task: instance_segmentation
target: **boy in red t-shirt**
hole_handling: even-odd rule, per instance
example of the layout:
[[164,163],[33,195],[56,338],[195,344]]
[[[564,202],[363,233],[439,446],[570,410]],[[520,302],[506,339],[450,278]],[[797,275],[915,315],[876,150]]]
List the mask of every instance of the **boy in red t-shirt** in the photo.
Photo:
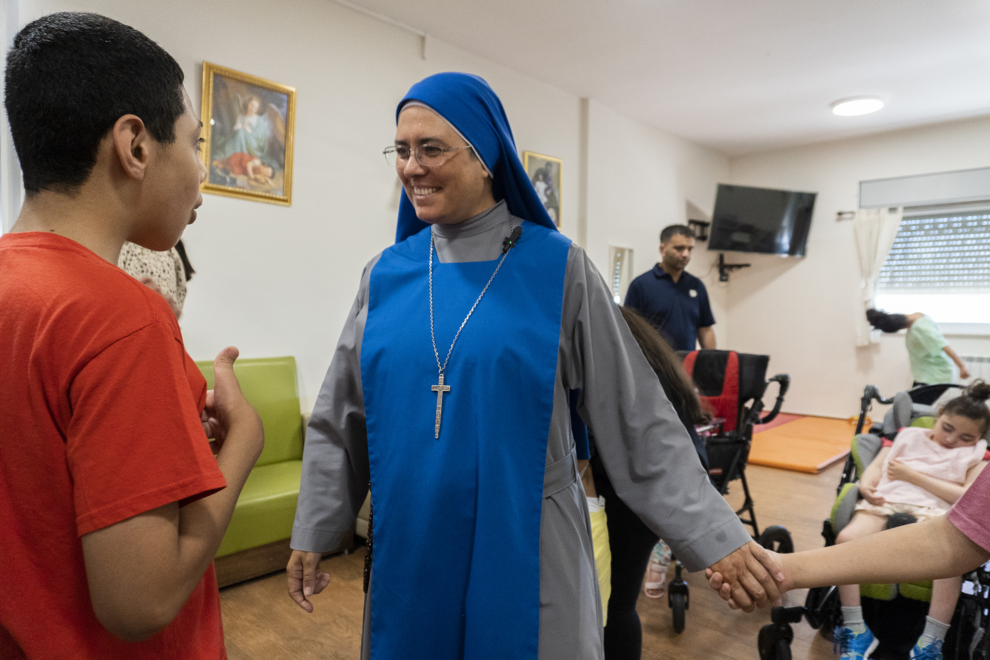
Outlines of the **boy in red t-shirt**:
[[[173,247],[202,201],[198,188],[206,173],[199,151],[201,124],[182,85],[183,73],[173,58],[138,31],[95,14],[62,13],[43,17],[21,29],[7,58],[5,103],[27,197],[12,231],[0,237],[0,498],[0,658],[147,658],[216,659],[225,657],[218,592],[212,562],[242,487],[264,444],[261,421],[241,393],[232,369],[237,349],[227,348],[215,360],[216,389],[211,391],[185,351],[177,323],[165,300],[115,266],[125,240],[159,251]],[[215,459],[207,439],[215,438]]]

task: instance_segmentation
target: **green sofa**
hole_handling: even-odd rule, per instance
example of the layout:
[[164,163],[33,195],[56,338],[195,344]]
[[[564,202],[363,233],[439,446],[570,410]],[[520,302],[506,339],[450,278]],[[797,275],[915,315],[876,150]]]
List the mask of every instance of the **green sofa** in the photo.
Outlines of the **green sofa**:
[[[261,416],[265,432],[265,446],[240,495],[230,523],[216,555],[217,578],[221,587],[283,569],[291,552],[289,545],[300,485],[304,434],[307,416],[301,415],[297,379],[296,363],[293,357],[243,358],[236,361],[234,369],[244,395]],[[214,384],[213,361],[202,361],[197,364],[212,390]],[[352,537],[344,540],[341,549],[349,548],[353,541]]]

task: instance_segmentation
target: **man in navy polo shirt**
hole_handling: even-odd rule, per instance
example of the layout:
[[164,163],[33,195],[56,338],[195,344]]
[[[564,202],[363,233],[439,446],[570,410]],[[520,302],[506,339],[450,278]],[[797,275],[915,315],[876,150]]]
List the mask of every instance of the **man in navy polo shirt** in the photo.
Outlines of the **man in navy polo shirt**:
[[660,252],[662,259],[652,270],[639,276],[630,284],[624,304],[642,313],[667,340],[675,350],[690,351],[696,348],[696,339],[705,350],[717,348],[713,326],[715,321],[711,311],[707,291],[702,281],[684,270],[690,261],[695,242],[694,232],[688,227],[683,225],[670,225],[660,233]]

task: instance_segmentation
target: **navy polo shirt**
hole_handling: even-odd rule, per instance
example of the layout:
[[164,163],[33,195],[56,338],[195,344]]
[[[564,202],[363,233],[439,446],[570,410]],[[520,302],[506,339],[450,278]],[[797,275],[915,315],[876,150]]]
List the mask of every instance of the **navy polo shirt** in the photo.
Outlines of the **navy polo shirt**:
[[689,351],[695,350],[698,328],[713,326],[715,321],[711,311],[707,290],[701,280],[686,271],[682,272],[677,283],[657,263],[652,270],[639,276],[632,281],[626,294],[625,305],[639,311],[668,341],[674,350]]

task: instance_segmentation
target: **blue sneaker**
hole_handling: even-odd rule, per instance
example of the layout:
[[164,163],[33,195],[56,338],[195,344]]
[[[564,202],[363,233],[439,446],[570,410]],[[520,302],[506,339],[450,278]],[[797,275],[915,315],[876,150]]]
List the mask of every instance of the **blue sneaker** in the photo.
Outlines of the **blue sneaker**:
[[910,654],[911,660],[942,660],[943,656],[942,653],[943,641],[937,640],[922,648],[916,644]]
[[851,629],[843,627],[837,627],[835,633],[835,640],[841,660],[867,660],[879,644],[879,642],[867,627],[861,634],[854,633]]

